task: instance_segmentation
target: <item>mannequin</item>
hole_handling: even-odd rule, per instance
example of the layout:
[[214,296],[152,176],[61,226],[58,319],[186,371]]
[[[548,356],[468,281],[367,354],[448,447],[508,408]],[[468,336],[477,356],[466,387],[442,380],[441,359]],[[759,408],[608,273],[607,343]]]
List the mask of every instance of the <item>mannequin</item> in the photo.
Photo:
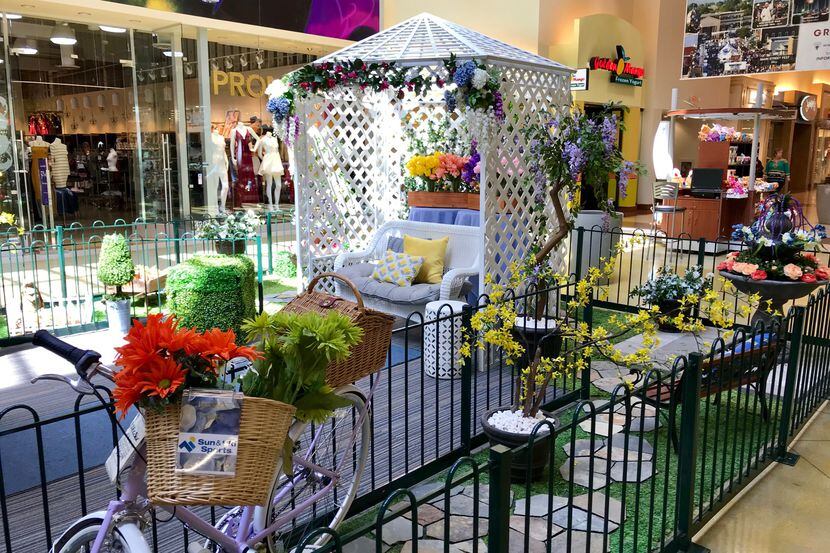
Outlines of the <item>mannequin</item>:
[[118,172],[117,164],[118,156],[116,151],[114,148],[110,148],[109,152],[106,158],[107,163],[108,167],[108,171],[113,172]]
[[68,151],[66,145],[62,143],[61,138],[56,138],[49,147],[49,160],[52,182],[56,188],[65,188],[68,178],[70,170],[68,158]]
[[255,134],[252,128],[239,121],[231,134],[231,160],[236,172],[237,177],[234,187],[234,203],[235,207],[241,207],[243,203],[259,203],[259,192],[257,188],[257,180],[254,170],[252,149],[255,138]]
[[284,172],[282,160],[280,153],[280,142],[274,133],[266,133],[256,141],[255,151],[262,160],[260,166],[259,173],[263,178],[263,183],[265,187],[269,210],[278,210],[281,188],[282,184],[281,180]]
[[210,190],[216,190],[218,185],[221,183],[220,196],[220,204],[219,209],[220,213],[225,212],[226,208],[226,203],[229,189],[228,172],[229,165],[226,147],[225,139],[218,131],[217,127],[213,126],[210,138],[211,142],[211,150],[209,160],[209,169],[207,175],[207,185]]

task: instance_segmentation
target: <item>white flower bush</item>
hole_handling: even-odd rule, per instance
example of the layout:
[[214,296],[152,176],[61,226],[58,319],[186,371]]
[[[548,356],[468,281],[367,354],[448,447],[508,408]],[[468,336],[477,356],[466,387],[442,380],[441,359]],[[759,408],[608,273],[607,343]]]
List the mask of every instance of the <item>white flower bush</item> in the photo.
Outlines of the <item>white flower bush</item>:
[[253,211],[249,210],[246,212],[236,212],[229,215],[225,218],[220,218],[208,220],[201,223],[198,227],[196,233],[196,238],[208,240],[239,240],[256,236],[259,231],[261,224],[259,217]]

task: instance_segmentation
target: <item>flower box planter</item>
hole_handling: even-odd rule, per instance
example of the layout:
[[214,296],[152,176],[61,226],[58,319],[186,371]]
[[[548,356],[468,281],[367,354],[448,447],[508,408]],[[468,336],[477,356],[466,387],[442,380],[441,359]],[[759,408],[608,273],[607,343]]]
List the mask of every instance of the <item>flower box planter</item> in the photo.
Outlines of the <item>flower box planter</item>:
[[439,192],[417,191],[409,191],[407,194],[407,203],[411,207],[449,208],[479,210],[480,204],[480,194],[459,192]]

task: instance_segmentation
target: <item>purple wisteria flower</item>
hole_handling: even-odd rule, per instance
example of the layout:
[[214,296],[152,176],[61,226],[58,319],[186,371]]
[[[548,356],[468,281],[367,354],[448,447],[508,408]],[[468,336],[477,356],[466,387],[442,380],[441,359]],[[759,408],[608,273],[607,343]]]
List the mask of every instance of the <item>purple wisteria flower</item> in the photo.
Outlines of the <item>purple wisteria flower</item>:
[[635,167],[634,163],[630,161],[624,161],[620,169],[619,174],[617,185],[621,199],[627,197],[627,187],[630,177],[631,173]]
[[617,118],[615,114],[612,115],[603,119],[601,125],[601,130],[602,140],[606,151],[610,152],[616,146],[617,130]]
[[444,100],[448,111],[454,111],[457,106],[457,97],[453,92],[449,90],[444,90]]
[[505,115],[503,105],[503,99],[501,94],[498,90],[493,93],[494,99],[494,103],[493,107],[495,116],[499,121],[504,121]]
[[573,142],[567,142],[563,148],[563,154],[568,164],[570,175],[573,180],[576,180],[579,174],[583,170],[584,162],[584,155],[582,150],[579,145]]
[[481,157],[479,152],[477,150],[477,143],[474,139],[471,143],[471,151],[469,159],[462,168],[461,179],[467,184],[478,181],[480,168],[479,165]]

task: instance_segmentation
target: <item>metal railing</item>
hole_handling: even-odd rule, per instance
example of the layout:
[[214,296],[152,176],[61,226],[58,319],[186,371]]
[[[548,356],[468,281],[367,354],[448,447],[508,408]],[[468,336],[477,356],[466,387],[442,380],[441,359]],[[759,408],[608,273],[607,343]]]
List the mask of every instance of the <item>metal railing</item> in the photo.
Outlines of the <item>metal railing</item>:
[[[106,317],[101,300],[106,290],[97,277],[98,256],[103,235],[114,233],[123,234],[127,239],[136,268],[137,279],[124,288],[132,297],[133,316],[140,317],[163,308],[166,301],[165,284],[169,268],[195,255],[214,251],[211,241],[195,238],[195,226],[198,221],[186,220],[160,223],[138,220],[131,223],[119,220],[112,224],[95,223],[90,226],[74,225],[49,229],[38,227],[21,235],[7,232],[0,236],[0,346],[16,342],[15,338],[40,328],[46,328],[59,334],[87,331],[106,327]],[[280,252],[294,253],[294,233],[291,212],[269,212],[264,215],[261,234],[247,239],[244,252],[255,262],[259,283],[265,274],[273,273],[279,262]]]

